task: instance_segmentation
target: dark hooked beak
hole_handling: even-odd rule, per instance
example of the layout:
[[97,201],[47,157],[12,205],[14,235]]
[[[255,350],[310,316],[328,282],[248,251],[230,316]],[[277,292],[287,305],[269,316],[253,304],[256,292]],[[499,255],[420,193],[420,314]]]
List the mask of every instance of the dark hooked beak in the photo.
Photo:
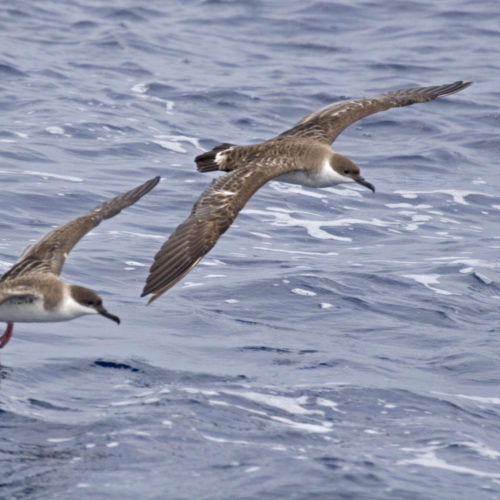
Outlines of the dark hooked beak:
[[97,308],[97,312],[102,315],[114,321],[118,324],[120,324],[120,318],[110,313],[102,306],[102,305]]
[[375,188],[374,185],[368,182],[361,176],[358,176],[354,178],[354,181],[366,187],[374,192],[375,192]]

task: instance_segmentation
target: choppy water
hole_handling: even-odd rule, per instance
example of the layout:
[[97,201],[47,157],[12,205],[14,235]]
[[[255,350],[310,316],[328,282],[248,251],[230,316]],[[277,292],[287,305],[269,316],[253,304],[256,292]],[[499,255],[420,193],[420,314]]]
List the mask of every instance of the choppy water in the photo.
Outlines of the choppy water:
[[[160,174],[164,181],[136,205],[98,227],[75,248],[65,266],[63,278],[99,290],[109,310],[123,318],[120,327],[100,317],[86,317],[60,324],[17,324],[10,344],[3,350],[0,386],[0,494],[1,498],[288,499],[472,499],[500,498],[500,260],[500,178],[499,3],[495,1],[389,2],[220,1],[136,2],[130,0],[65,2],[4,0],[0,6],[0,177],[2,185],[0,271],[8,268],[30,240],[100,202]],[[335,147],[361,165],[365,177],[377,186],[377,194],[351,186],[316,190],[271,182],[258,192],[201,266],[149,308],[138,297],[153,255],[213,176],[196,173],[193,156],[221,141],[244,143],[261,141],[284,130],[308,112],[339,98],[366,96],[392,88],[445,83],[460,79],[476,81],[467,91],[436,101],[371,116],[349,128],[337,141]]]

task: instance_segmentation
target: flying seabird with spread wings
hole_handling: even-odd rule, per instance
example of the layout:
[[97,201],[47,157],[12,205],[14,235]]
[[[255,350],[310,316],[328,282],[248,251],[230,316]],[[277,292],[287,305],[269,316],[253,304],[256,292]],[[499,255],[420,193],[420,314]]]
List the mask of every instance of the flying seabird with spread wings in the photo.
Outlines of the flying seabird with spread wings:
[[118,323],[120,319],[106,310],[99,295],[91,289],[63,282],[59,277],[66,258],[71,250],[82,237],[105,220],[117,215],[121,210],[135,203],[158,184],[160,177],[156,177],[133,189],[124,194],[102,203],[85,214],[66,223],[52,230],[27,248],[12,267],[0,279],[0,321],[7,321],[7,328],[0,338],[0,348],[4,347],[12,336],[14,322],[52,322],[69,320],[85,314],[100,314]]
[[200,196],[187,219],[178,226],[156,254],[141,296],[152,294],[149,304],[185,276],[215,244],[220,236],[226,231],[249,199],[259,188],[272,179],[313,187],[326,187],[345,182],[356,182],[374,191],[374,186],[361,177],[359,167],[352,161],[331,149],[331,144],[346,127],[366,116],[392,108],[425,102],[463,90],[473,82],[458,81],[450,84],[395,90],[368,98],[345,100],[331,104],[306,116],[290,129],[271,139],[259,144],[239,146],[227,143],[222,144],[195,158],[199,172],[222,170],[228,173],[217,178]]

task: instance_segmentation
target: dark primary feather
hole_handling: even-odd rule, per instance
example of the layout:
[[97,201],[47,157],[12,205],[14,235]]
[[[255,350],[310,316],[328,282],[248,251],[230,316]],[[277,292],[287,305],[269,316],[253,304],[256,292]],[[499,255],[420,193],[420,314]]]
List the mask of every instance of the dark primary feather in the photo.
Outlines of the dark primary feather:
[[101,221],[115,216],[123,209],[135,203],[158,184],[160,177],[156,177],[125,193],[100,204],[85,214],[66,223],[52,230],[27,248],[19,258],[15,265],[1,277],[0,282],[36,272],[52,273],[59,275],[68,254],[74,246],[85,234],[98,225]]
[[276,139],[286,140],[298,137],[304,137],[331,144],[342,131],[353,123],[369,115],[395,107],[399,107],[424,102],[455,93],[468,87],[472,82],[458,81],[450,84],[395,90],[365,99],[356,99],[340,101],[327,106],[303,117],[295,126],[279,135]]

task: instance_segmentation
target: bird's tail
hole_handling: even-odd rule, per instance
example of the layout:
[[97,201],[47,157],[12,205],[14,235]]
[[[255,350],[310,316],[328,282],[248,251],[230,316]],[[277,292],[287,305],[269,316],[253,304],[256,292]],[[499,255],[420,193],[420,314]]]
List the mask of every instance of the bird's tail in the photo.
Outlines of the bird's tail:
[[215,147],[210,151],[201,154],[196,157],[195,160],[197,167],[198,172],[208,172],[220,170],[226,170],[217,158],[217,154],[226,150],[227,150],[235,145],[228,143],[224,143]]

